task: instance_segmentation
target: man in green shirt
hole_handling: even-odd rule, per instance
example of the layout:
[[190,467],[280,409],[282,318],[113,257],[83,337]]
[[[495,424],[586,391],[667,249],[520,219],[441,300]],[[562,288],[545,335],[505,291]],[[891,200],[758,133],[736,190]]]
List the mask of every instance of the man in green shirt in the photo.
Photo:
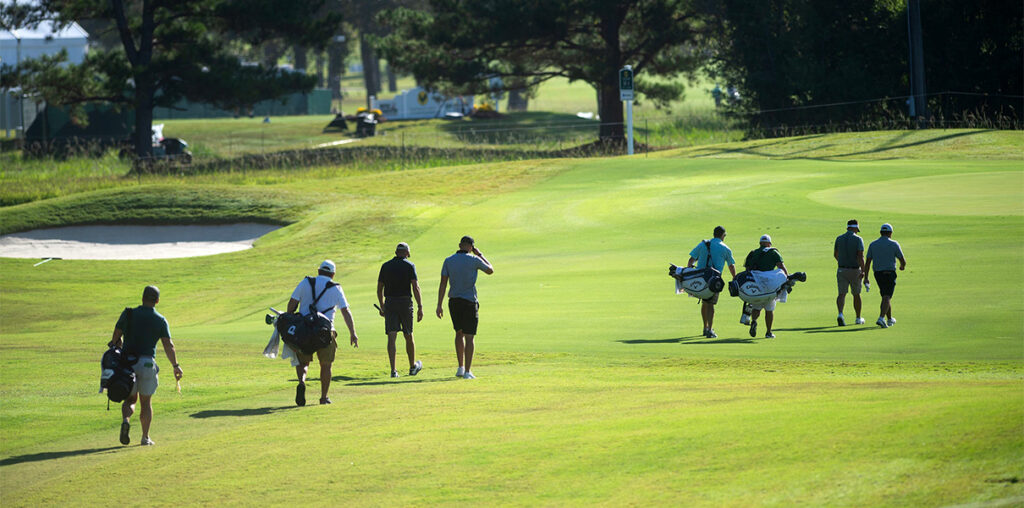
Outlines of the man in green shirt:
[[168,324],[165,318],[154,309],[159,300],[159,289],[154,286],[145,286],[141,306],[123,311],[115,326],[111,341],[113,345],[121,347],[126,355],[138,359],[132,367],[136,375],[136,381],[130,396],[123,402],[122,409],[123,419],[120,432],[120,442],[125,445],[130,444],[130,418],[134,413],[136,401],[141,402],[140,420],[142,424],[142,445],[152,445],[156,443],[149,438],[149,431],[152,420],[152,410],[151,399],[157,388],[159,368],[156,364],[155,355],[156,342],[162,342],[165,353],[173,368],[176,380],[181,380],[183,372],[176,359],[175,347],[170,337]]
[[[765,234],[760,239],[760,247],[751,251],[747,256],[744,263],[745,269],[751,271],[772,271],[777,268],[782,270],[787,276],[789,275],[781,256],[776,248],[772,247],[772,241],[769,235]],[[765,338],[775,338],[772,329],[775,305],[775,300],[773,300],[762,308],[765,310],[766,333]],[[757,320],[762,309],[754,305],[751,315],[751,322],[749,333],[751,337],[755,337],[757,332]]]

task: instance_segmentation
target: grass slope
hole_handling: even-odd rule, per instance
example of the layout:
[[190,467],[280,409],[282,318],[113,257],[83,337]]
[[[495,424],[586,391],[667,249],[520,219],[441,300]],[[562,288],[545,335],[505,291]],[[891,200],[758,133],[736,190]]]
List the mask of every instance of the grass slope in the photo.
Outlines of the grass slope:
[[[715,153],[674,152],[645,158],[529,162],[358,175],[275,184],[264,200],[286,202],[288,193],[314,188],[320,192],[301,219],[258,242],[251,251],[192,259],[133,262],[62,261],[31,268],[32,260],[0,259],[0,500],[6,506],[101,503],[134,497],[136,485],[110,485],[109,479],[131,469],[146,488],[147,504],[293,504],[296,490],[318,493],[302,499],[313,505],[454,504],[621,504],[905,506],[1024,501],[1020,458],[1024,452],[1024,295],[1023,194],[1023,190],[1018,137],[999,138],[1005,151],[964,149],[947,159],[909,158],[934,148],[926,142],[890,161],[884,149],[838,161],[839,145],[864,141],[817,138],[815,159],[753,156],[754,144],[717,147]],[[166,377],[157,397],[153,448],[117,446],[117,411],[105,412],[95,393],[96,363],[119,307],[134,302],[142,284],[158,282],[186,374],[180,397]],[[333,258],[353,310],[363,347],[339,351],[330,407],[293,408],[292,369],[258,355],[270,331],[260,320],[266,305],[282,306],[294,284],[324,257]],[[738,319],[739,301],[723,296],[716,322],[720,339],[703,339],[696,300],[672,294],[666,265],[685,262],[689,250],[717,224],[726,225],[735,256],[740,260],[763,232],[771,233],[790,268],[810,275],[777,310],[775,341],[748,337]],[[850,216],[860,219],[867,241],[881,222],[891,222],[909,260],[894,301],[895,328],[835,327],[832,241]],[[411,242],[429,315],[415,332],[425,370],[415,378],[388,379],[381,323],[371,307],[378,265],[399,239]],[[468,232],[497,267],[478,284],[482,303],[475,382],[455,380],[450,325],[431,316],[441,261]],[[873,317],[879,300],[874,292],[865,295],[865,316]],[[981,211],[972,200],[977,194],[991,196]],[[912,194],[904,210],[881,205],[900,201]],[[873,195],[854,186],[877,181]],[[280,204],[279,218],[296,211]],[[970,192],[945,192],[953,183]],[[929,203],[928,189],[943,199]],[[250,192],[245,185],[224,194]]]

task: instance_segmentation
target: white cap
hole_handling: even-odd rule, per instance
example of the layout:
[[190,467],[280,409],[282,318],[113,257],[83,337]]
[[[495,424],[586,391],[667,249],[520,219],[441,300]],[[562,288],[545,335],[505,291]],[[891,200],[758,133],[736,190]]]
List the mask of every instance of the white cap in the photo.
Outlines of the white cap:
[[761,236],[759,241],[762,242],[766,242],[770,243],[772,242],[771,237],[767,234]]
[[883,232],[892,232],[893,230],[892,226],[888,223],[885,223],[881,226],[880,231]]
[[335,265],[333,261],[329,260],[324,260],[320,265],[318,270],[326,272],[333,274],[335,273]]

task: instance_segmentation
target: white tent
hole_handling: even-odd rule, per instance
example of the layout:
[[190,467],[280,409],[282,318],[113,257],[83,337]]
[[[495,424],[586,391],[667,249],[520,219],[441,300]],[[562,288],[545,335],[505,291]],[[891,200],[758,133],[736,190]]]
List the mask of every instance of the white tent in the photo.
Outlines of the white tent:
[[[69,63],[82,63],[88,48],[88,33],[75,22],[56,31],[52,21],[47,21],[32,29],[0,30],[0,64],[15,66],[23,60],[55,54],[63,49],[67,51]],[[20,129],[22,124],[21,103],[5,90],[0,101],[0,130]],[[32,116],[35,110],[34,105],[25,103],[25,114]],[[26,125],[31,123],[30,118],[24,118]]]

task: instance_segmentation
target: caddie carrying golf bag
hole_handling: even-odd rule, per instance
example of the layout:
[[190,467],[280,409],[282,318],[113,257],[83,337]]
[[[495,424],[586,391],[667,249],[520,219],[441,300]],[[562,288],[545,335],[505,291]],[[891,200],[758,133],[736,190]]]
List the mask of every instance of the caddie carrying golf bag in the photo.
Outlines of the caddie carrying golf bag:
[[106,391],[108,399],[113,402],[122,402],[130,396],[136,381],[136,377],[132,367],[135,359],[126,357],[121,349],[115,346],[111,345],[101,358],[101,369],[100,392]]
[[[320,295],[315,296],[313,301],[309,306],[309,314],[303,316],[297,313],[284,313],[278,316],[275,325],[283,341],[291,347],[308,355],[312,355],[313,353],[330,345],[333,338],[333,325],[327,317],[317,309],[317,303],[326,291],[337,284],[329,281]],[[311,290],[311,294],[315,294],[315,278],[307,277]]]
[[701,299],[711,299],[715,293],[721,292],[726,285],[721,277],[721,272],[711,267],[711,249],[710,241],[705,241],[708,253],[707,263],[703,269],[679,267],[670,263],[669,275],[676,279],[676,293],[684,292],[691,296]]

